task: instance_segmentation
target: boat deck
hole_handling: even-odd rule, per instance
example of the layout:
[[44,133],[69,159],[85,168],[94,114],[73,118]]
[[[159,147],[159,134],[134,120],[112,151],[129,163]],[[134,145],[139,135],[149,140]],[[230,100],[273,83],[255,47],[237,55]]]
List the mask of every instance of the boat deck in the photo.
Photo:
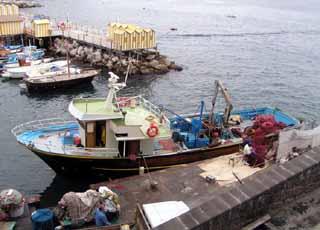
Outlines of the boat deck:
[[[237,179],[242,179],[251,175],[269,166],[268,164],[262,168],[253,168],[246,165],[242,160],[242,155],[238,153],[220,157],[204,161],[168,169],[128,178],[119,179],[109,182],[104,182],[91,185],[91,188],[96,189],[100,186],[106,186],[118,194],[120,198],[121,211],[120,216],[120,223],[132,223],[135,216],[136,203],[144,204],[167,201],[183,201],[190,209],[205,201],[208,197],[212,197],[215,192],[220,188],[224,186],[230,186],[234,183],[239,183]],[[209,175],[216,178],[216,183],[210,183],[204,178]],[[150,183],[150,179],[156,183],[155,189],[151,189]]]

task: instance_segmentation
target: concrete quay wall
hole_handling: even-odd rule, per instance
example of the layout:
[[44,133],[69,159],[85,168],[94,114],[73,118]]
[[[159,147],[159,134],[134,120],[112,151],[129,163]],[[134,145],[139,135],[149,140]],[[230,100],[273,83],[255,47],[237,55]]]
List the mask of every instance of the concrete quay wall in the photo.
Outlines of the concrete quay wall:
[[242,183],[238,183],[230,187],[223,188],[215,195],[207,201],[199,203],[197,207],[192,209],[188,212],[165,223],[157,227],[156,230],[181,229],[205,230],[210,229],[215,230],[238,229],[267,214],[269,210],[278,208],[294,200],[298,197],[320,187],[320,147],[317,147],[298,157],[281,165],[274,165],[249,177],[242,180]]

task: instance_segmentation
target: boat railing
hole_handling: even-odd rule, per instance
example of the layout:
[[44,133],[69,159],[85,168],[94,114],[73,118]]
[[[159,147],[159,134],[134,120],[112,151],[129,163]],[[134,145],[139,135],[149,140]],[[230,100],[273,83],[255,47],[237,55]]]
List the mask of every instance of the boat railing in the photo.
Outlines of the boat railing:
[[163,121],[164,120],[163,124],[169,128],[170,128],[170,122],[166,115],[163,112],[160,108],[153,104],[152,103],[141,96],[138,96],[137,98],[139,103],[147,110],[159,117],[162,117]]
[[11,133],[15,136],[17,136],[27,131],[37,130],[45,128],[52,126],[57,126],[57,127],[69,124],[76,123],[75,121],[61,118],[50,118],[46,119],[31,121],[15,126],[11,131]]
[[139,96],[124,98],[126,99],[121,99],[121,101],[119,101],[115,104],[118,106],[122,103],[123,104],[125,104],[129,102],[133,99],[135,99],[137,103],[151,113],[157,116],[158,117],[162,117],[163,121],[163,123],[162,124],[168,128],[170,128],[170,122],[168,118],[162,111],[162,110],[152,103],[144,98],[140,95]]

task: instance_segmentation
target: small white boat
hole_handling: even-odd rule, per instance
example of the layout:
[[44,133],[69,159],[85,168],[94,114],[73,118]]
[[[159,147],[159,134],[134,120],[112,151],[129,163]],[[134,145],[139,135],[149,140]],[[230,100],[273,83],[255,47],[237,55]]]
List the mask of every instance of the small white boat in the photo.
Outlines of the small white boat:
[[59,67],[63,67],[67,65],[67,61],[65,60],[60,60],[62,61],[57,61],[46,63],[42,63],[37,65],[23,66],[20,67],[7,69],[2,75],[2,77],[6,78],[19,79],[26,77],[26,73],[35,70],[48,69],[54,67],[54,66]]
[[[38,60],[34,60],[28,61],[27,59],[27,63],[30,63],[30,66],[42,64],[40,63],[48,63],[54,60],[52,59],[54,58],[45,58],[43,59]],[[19,62],[15,63],[12,63],[4,64],[4,68],[7,69],[20,67],[20,66]]]
[[[56,66],[52,66],[54,67],[48,68],[34,69],[26,73],[26,77],[29,79],[36,79],[46,77],[50,77],[55,76],[64,75],[68,73],[68,70],[66,66],[60,67]],[[80,68],[76,68],[70,67],[70,74],[78,74],[82,71],[81,70]]]

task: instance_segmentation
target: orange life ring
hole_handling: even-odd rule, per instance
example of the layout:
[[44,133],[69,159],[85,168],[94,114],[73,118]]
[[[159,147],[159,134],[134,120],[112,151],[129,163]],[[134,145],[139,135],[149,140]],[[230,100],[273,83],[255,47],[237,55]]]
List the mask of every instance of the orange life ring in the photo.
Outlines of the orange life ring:
[[159,131],[158,127],[157,125],[153,123],[154,124],[151,124],[149,128],[147,130],[147,135],[152,138],[158,135]]

